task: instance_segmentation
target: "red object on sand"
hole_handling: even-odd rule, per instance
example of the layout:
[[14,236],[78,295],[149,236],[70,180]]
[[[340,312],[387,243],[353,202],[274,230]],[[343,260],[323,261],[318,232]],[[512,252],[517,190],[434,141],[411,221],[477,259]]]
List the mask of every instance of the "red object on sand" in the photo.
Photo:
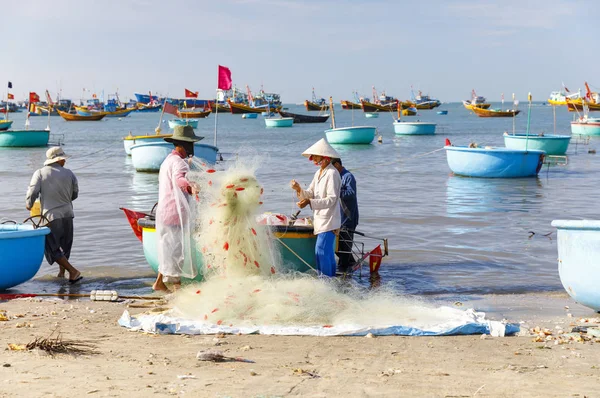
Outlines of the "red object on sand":
[[137,221],[141,218],[148,216],[148,214],[131,210],[124,208],[119,209],[123,210],[132,229],[137,238],[142,242],[142,228],[138,225]]

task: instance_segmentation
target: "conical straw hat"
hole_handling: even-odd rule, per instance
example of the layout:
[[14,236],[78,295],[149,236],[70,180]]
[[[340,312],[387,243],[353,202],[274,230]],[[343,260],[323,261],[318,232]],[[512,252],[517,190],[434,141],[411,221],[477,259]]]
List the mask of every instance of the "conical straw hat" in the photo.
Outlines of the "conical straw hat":
[[302,156],[309,157],[312,155],[315,155],[332,158],[340,158],[339,154],[328,142],[325,138],[323,138],[317,142],[310,147],[302,153]]

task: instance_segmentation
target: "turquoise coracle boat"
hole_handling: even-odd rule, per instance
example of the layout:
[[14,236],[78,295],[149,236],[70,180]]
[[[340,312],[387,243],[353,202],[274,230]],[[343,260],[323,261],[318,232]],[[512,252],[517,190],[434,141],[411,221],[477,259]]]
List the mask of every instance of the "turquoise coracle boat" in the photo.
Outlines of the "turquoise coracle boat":
[[0,131],[0,147],[43,147],[48,145],[50,131],[46,130],[9,130],[7,131]]
[[[130,147],[132,162],[136,171],[145,172],[158,172],[163,161],[173,150],[173,143],[164,142],[157,142],[138,144]],[[194,143],[194,156],[204,160],[209,163],[214,164],[217,159],[218,148],[209,144]]]
[[6,130],[10,128],[13,123],[13,121],[12,120],[8,120],[4,119],[5,120],[0,120],[0,131]]
[[395,135],[431,135],[435,134],[436,127],[436,123],[420,122],[407,122],[398,120],[393,123]]
[[539,150],[543,151],[548,155],[564,155],[568,148],[572,136],[564,135],[542,135],[512,134],[504,133],[504,140],[506,148],[522,150]]
[[334,128],[325,130],[327,141],[331,144],[370,144],[375,139],[376,131],[376,127],[364,126],[353,126],[355,127]]
[[43,227],[36,229],[30,225],[16,225],[2,224],[0,228],[0,266],[0,291],[11,288],[27,281],[34,277],[41,265],[43,259],[45,243],[45,237],[50,231],[48,227]]
[[575,301],[600,313],[600,220],[554,220],[551,225],[557,228],[558,268],[560,279],[566,291]]
[[279,118],[266,118],[264,119],[266,127],[291,127],[293,126],[294,118],[292,117],[283,117]]
[[450,146],[448,145],[444,147],[447,154],[447,161],[450,168],[454,174],[471,177],[506,178],[532,177],[537,175],[542,166],[545,152],[537,150],[524,150],[495,147],[473,148],[461,146]]
[[199,119],[173,119],[168,121],[169,127],[170,129],[174,129],[177,126],[183,126],[188,125],[195,129],[199,126],[198,125]]

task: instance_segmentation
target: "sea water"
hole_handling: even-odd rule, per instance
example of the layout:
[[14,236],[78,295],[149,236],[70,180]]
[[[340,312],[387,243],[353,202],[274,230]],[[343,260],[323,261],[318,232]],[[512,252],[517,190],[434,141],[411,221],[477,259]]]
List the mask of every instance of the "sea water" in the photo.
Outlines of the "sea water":
[[[383,142],[364,146],[336,146],[346,166],[357,178],[360,215],[359,231],[389,239],[390,255],[384,259],[380,272],[382,285],[404,295],[460,297],[491,293],[562,291],[557,268],[556,232],[549,224],[554,219],[598,218],[597,204],[600,196],[597,184],[598,156],[588,151],[598,147],[599,139],[594,137],[588,142],[574,137],[569,146],[567,166],[544,166],[537,178],[515,179],[479,179],[454,176],[449,170],[443,148],[445,137],[458,146],[475,142],[481,145],[503,146],[503,131],[512,131],[512,118],[485,119],[477,117],[458,104],[445,104],[440,108],[449,110],[449,115],[437,115],[436,110],[423,110],[415,117],[403,118],[437,123],[436,136],[394,136],[391,114],[367,120],[362,112],[336,109],[336,126],[375,125]],[[53,277],[58,268],[44,263],[35,278],[13,290],[17,292],[85,292],[93,290],[118,290],[120,294],[148,294],[154,277],[144,258],[141,242],[136,239],[119,207],[149,212],[158,197],[158,174],[136,173],[123,148],[122,138],[130,132],[134,135],[152,134],[158,122],[159,114],[132,113],[128,118],[88,122],[65,122],[59,117],[51,117],[52,141],[64,138],[64,151],[71,156],[66,165],[74,171],[79,180],[80,196],[75,202],[75,238],[71,261],[84,275],[83,283],[72,286]],[[226,162],[251,151],[260,157],[256,176],[264,189],[262,210],[290,215],[297,210],[289,182],[292,178],[307,186],[317,168],[300,153],[322,137],[330,123],[295,125],[291,128],[267,129],[262,119],[242,119],[240,115],[220,114],[218,122],[218,145]],[[21,221],[27,217],[24,199],[32,173],[43,164],[46,148],[13,149],[0,147],[0,218]],[[554,133],[553,107],[534,104],[531,110],[531,133]],[[205,137],[203,143],[214,143],[214,114],[200,121],[196,134]],[[556,109],[556,134],[570,134],[569,122],[572,116],[563,106]],[[515,120],[516,132],[525,133],[528,112],[524,110]],[[46,128],[47,117],[31,117],[31,128]],[[25,125],[25,113],[10,115],[15,129]],[[287,105],[290,112],[307,113],[301,106]],[[306,208],[300,216],[311,215]],[[369,284],[366,278],[358,283]]]

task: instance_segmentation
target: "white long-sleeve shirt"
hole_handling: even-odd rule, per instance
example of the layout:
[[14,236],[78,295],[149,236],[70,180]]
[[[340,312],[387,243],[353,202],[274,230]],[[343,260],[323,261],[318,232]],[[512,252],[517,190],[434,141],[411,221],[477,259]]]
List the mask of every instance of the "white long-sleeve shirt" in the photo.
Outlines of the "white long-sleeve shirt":
[[330,164],[321,173],[321,169],[317,170],[308,189],[306,190],[301,189],[299,196],[300,199],[310,199],[310,204],[314,214],[313,219],[314,235],[338,229],[341,227],[341,215],[339,201],[341,185],[341,178],[338,171]]

